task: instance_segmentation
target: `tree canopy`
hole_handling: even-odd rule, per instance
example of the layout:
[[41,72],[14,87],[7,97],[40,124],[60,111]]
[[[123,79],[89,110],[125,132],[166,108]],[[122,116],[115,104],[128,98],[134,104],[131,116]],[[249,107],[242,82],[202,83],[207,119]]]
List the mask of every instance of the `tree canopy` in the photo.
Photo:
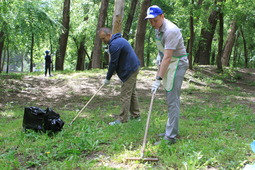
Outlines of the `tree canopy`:
[[[114,8],[115,4],[114,1],[100,0],[74,0],[70,1],[70,8],[68,14],[70,18],[70,22],[65,25],[64,20],[65,0],[43,0],[39,1],[25,0],[0,0],[0,71],[35,71],[43,69],[44,59],[44,51],[49,49],[56,65],[56,70],[80,70],[98,68],[104,68],[108,61],[105,51],[105,46],[101,44],[95,49],[95,41],[99,41],[97,39],[96,30],[100,27],[104,26],[112,28]],[[137,54],[142,62],[142,66],[153,66],[155,57],[157,52],[154,42],[154,34],[149,24],[142,18],[146,11],[147,5],[157,5],[161,7],[165,14],[165,18],[170,20],[181,28],[187,50],[190,55],[191,62],[190,69],[194,64],[203,65],[217,65],[219,69],[221,65],[220,59],[223,66],[254,68],[255,62],[254,37],[254,14],[255,6],[252,0],[175,0],[171,1],[165,0],[150,1],[138,0],[131,1],[125,1],[122,25],[122,33],[133,46],[136,50]],[[65,39],[66,49],[61,47],[62,40],[61,36],[68,31]],[[56,57],[59,53],[63,59],[63,63],[58,61]],[[105,12],[100,14],[103,6],[105,6]],[[102,17],[106,18],[101,20],[101,24],[97,24]],[[138,47],[134,46],[138,43]],[[92,61],[96,63],[92,65]]]

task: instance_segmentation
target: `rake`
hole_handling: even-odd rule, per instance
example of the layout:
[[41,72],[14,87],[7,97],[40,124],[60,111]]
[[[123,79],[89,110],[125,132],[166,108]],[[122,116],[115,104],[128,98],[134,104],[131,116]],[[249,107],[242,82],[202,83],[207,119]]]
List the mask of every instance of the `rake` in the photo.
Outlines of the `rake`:
[[92,100],[101,89],[104,85],[103,83],[101,86],[91,98],[84,106],[78,113],[72,121],[71,121],[69,125],[73,125],[72,124],[82,112]]
[[149,109],[147,120],[146,125],[144,137],[142,146],[141,153],[140,157],[129,157],[125,159],[127,160],[136,161],[134,160],[143,161],[159,161],[159,159],[157,158],[144,158],[144,153],[146,144],[147,134],[148,136],[148,131],[150,120],[151,112],[154,99],[155,95],[155,91],[152,95],[152,96]]

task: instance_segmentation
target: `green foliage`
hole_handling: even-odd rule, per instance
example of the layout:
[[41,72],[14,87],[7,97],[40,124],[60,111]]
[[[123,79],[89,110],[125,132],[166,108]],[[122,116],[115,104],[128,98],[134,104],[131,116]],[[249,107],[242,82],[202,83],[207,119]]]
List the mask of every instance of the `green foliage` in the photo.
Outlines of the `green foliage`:
[[[63,29],[61,24],[63,0],[40,1],[18,0],[9,1],[3,0],[0,4],[0,30],[4,31],[6,39],[4,49],[9,48],[11,60],[10,65],[16,65],[15,70],[21,71],[21,58],[24,59],[24,71],[27,72],[29,70],[31,45],[31,37],[34,36],[35,40],[35,45],[33,51],[35,67],[36,71],[44,71],[44,50],[50,50],[54,61],[59,41],[59,36]],[[217,10],[221,5],[224,15],[224,40],[227,40],[228,31],[232,22],[236,20],[239,31],[242,28],[246,40],[248,52],[248,67],[254,67],[254,60],[252,56],[254,56],[254,32],[251,31],[254,26],[254,18],[253,13],[254,9],[253,0],[248,0],[230,1],[218,2],[215,6],[214,1],[208,0],[203,0],[201,5],[196,2],[193,4],[188,0],[181,1],[177,0],[170,1],[162,0],[152,1],[152,3],[161,7],[165,13],[165,17],[176,24],[181,28],[185,43],[187,47],[190,36],[189,24],[191,12],[193,14],[194,22],[195,39],[193,49],[195,53],[200,39],[201,28],[208,26],[208,18],[210,13],[213,9]],[[77,50],[80,42],[84,41],[85,48],[90,58],[93,49],[99,10],[101,2],[100,0],[93,1],[89,0],[73,0],[71,5],[69,38],[64,65],[66,70],[75,70],[77,59]],[[153,40],[154,34],[147,23],[145,42],[145,49],[144,56],[145,66],[149,66],[154,65],[154,61],[157,51]],[[237,40],[236,50],[238,57],[235,67],[244,67],[243,39],[239,36]],[[137,27],[141,2],[138,3],[129,35],[129,42],[133,44]],[[112,20],[112,16],[114,9],[114,1],[109,2],[107,22],[104,25],[111,28]],[[217,34],[215,34],[214,40],[212,46],[212,52],[217,51],[218,43]],[[125,23],[130,5],[130,1],[125,4],[125,11],[123,21]],[[86,55],[84,63],[89,64],[89,59]],[[229,64],[233,66],[232,55]]]

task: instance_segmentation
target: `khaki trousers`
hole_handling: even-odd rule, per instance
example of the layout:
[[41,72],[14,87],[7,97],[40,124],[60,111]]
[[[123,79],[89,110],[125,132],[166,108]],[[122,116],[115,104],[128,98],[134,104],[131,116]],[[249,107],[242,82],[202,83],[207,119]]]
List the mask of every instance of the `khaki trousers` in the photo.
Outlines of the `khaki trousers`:
[[131,113],[130,117],[135,118],[140,116],[140,111],[139,106],[137,93],[136,88],[136,84],[137,76],[139,72],[139,69],[137,69],[128,79],[128,80],[123,83],[121,87],[121,90],[120,99],[122,103],[121,113],[119,115],[118,120],[119,120],[123,123],[128,121],[129,112]]

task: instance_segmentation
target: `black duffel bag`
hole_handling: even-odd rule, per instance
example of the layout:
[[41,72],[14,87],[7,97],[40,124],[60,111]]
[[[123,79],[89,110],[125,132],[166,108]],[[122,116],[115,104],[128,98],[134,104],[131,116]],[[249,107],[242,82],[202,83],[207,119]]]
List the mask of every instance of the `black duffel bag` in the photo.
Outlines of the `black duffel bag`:
[[26,132],[27,129],[31,129],[37,131],[41,131],[45,132],[47,131],[56,132],[61,131],[64,125],[64,121],[61,119],[59,114],[54,112],[52,109],[48,108],[45,110],[42,109],[37,107],[25,107],[23,121],[23,128]]

